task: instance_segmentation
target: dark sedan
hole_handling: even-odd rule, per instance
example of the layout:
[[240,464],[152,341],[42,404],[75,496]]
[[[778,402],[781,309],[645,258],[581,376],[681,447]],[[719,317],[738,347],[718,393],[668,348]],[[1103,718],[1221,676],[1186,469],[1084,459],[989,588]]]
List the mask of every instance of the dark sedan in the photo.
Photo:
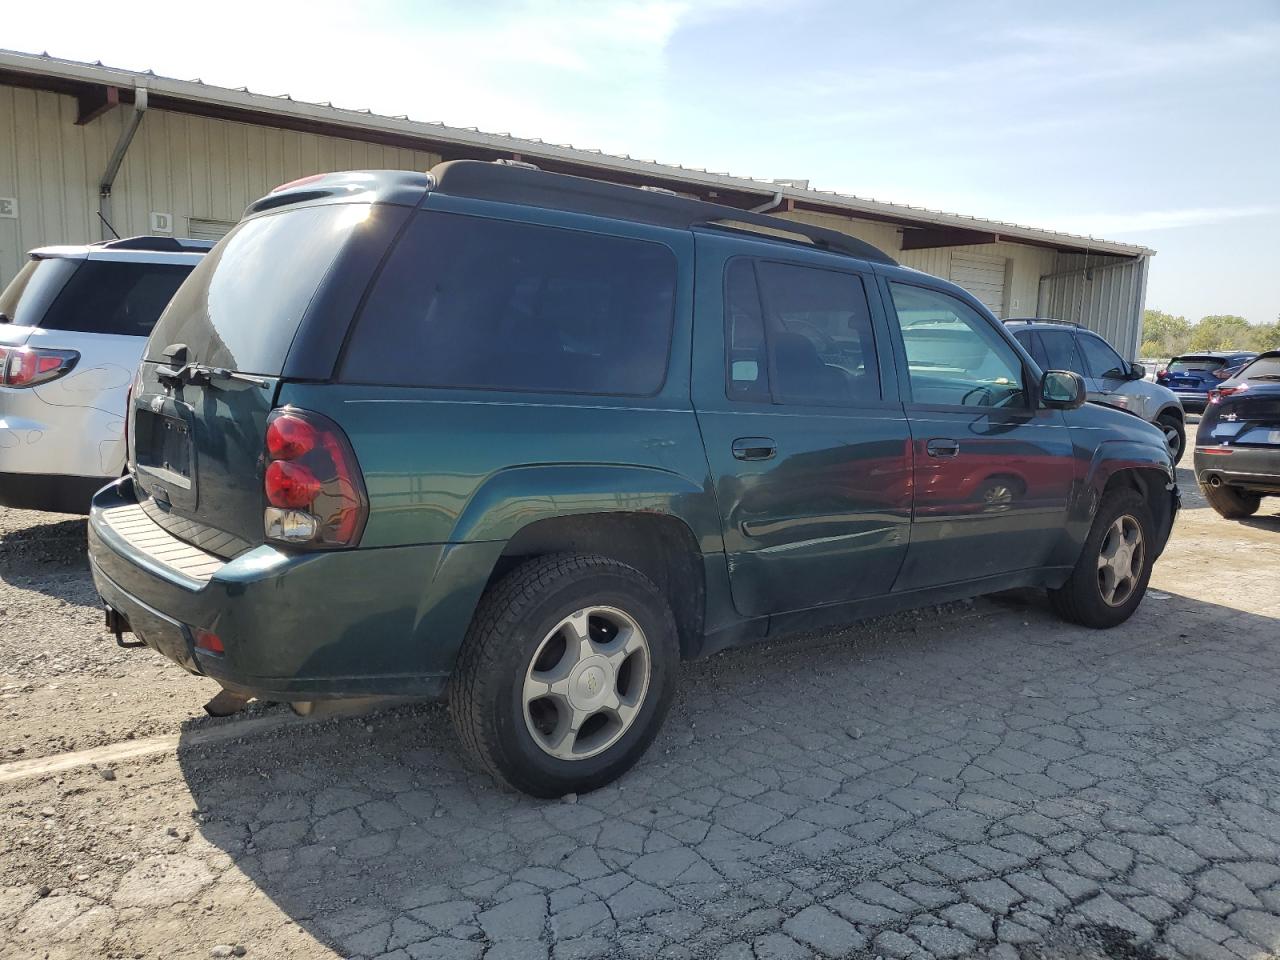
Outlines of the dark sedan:
[[1194,462],[1197,479],[1211,506],[1225,518],[1242,518],[1257,512],[1263,496],[1280,496],[1280,349],[1262,354],[1211,392],[1197,434]]

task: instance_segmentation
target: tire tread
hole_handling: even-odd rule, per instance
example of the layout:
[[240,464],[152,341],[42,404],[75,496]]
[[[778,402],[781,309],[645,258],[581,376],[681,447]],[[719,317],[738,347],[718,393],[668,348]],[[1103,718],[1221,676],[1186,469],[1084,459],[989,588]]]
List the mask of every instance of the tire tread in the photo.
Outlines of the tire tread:
[[[528,610],[564,581],[602,572],[620,574],[643,585],[661,598],[661,592],[651,580],[635,568],[608,557],[589,554],[556,553],[534,558],[519,565],[486,591],[482,598],[465,637],[449,684],[448,705],[453,724],[465,749],[492,777],[522,789],[528,788],[513,782],[495,753],[496,740],[492,720],[484,710],[491,700],[483,694],[484,683],[497,681],[501,668],[500,661],[507,649],[512,632]],[[675,624],[667,607],[667,625],[674,637]]]

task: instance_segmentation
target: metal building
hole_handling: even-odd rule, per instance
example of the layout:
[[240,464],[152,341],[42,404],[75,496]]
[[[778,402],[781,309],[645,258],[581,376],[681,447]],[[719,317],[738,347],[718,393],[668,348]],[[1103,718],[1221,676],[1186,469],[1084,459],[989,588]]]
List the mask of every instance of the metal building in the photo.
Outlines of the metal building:
[[830,227],[870,241],[904,264],[952,280],[974,293],[999,316],[1049,316],[1075,321],[1099,332],[1132,359],[1139,341],[1150,250],[1143,247],[809,189],[806,181],[761,181],[546,143],[277,97],[30,54],[0,51],[0,287],[12,278],[30,247],[111,237],[144,233],[216,238],[231,228],[249,203],[280,183],[313,173],[360,168],[427,169],[444,158],[521,159],[548,170],[637,185],[647,185]]

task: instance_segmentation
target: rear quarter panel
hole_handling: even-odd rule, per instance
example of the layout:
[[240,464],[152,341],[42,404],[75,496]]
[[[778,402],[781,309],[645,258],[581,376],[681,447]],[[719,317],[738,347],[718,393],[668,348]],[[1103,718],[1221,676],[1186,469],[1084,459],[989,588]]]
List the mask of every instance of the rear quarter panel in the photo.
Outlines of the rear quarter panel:
[[69,375],[33,388],[5,391],[1,409],[7,428],[22,440],[12,451],[6,450],[4,469],[14,472],[116,477],[122,473],[125,459],[124,438],[126,396],[146,342],[143,337],[58,331],[32,327],[28,346],[77,351],[81,357]]
[[716,507],[696,421],[690,405],[659,398],[641,401],[618,398],[569,398],[424,389],[286,384],[279,399],[329,416],[344,427],[361,466],[371,505],[361,547],[381,547],[420,543],[462,543],[509,540],[524,525],[551,517],[593,512],[640,511],[667,513],[684,520],[704,551],[723,550]]

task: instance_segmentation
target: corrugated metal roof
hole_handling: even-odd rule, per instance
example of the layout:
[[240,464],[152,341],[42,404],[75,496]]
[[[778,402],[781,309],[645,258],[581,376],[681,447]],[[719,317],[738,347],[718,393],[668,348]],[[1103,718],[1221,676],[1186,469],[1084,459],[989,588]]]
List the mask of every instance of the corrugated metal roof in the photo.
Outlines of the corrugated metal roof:
[[159,95],[212,108],[290,118],[345,129],[358,140],[360,133],[401,136],[464,148],[519,155],[525,159],[578,164],[614,173],[679,182],[696,188],[757,194],[762,201],[780,195],[782,199],[875,220],[888,220],[906,225],[983,231],[999,235],[1004,240],[1047,245],[1062,249],[1126,256],[1150,255],[1155,252],[1143,246],[882,201],[770,181],[604,153],[599,150],[483,132],[479,130],[376,114],[367,109],[351,109],[297,100],[286,94],[272,95],[205,84],[200,80],[182,80],[160,76],[151,71],[135,71],[16,51],[0,50],[0,70],[55,81],[113,86],[129,89],[145,87],[151,96]]

